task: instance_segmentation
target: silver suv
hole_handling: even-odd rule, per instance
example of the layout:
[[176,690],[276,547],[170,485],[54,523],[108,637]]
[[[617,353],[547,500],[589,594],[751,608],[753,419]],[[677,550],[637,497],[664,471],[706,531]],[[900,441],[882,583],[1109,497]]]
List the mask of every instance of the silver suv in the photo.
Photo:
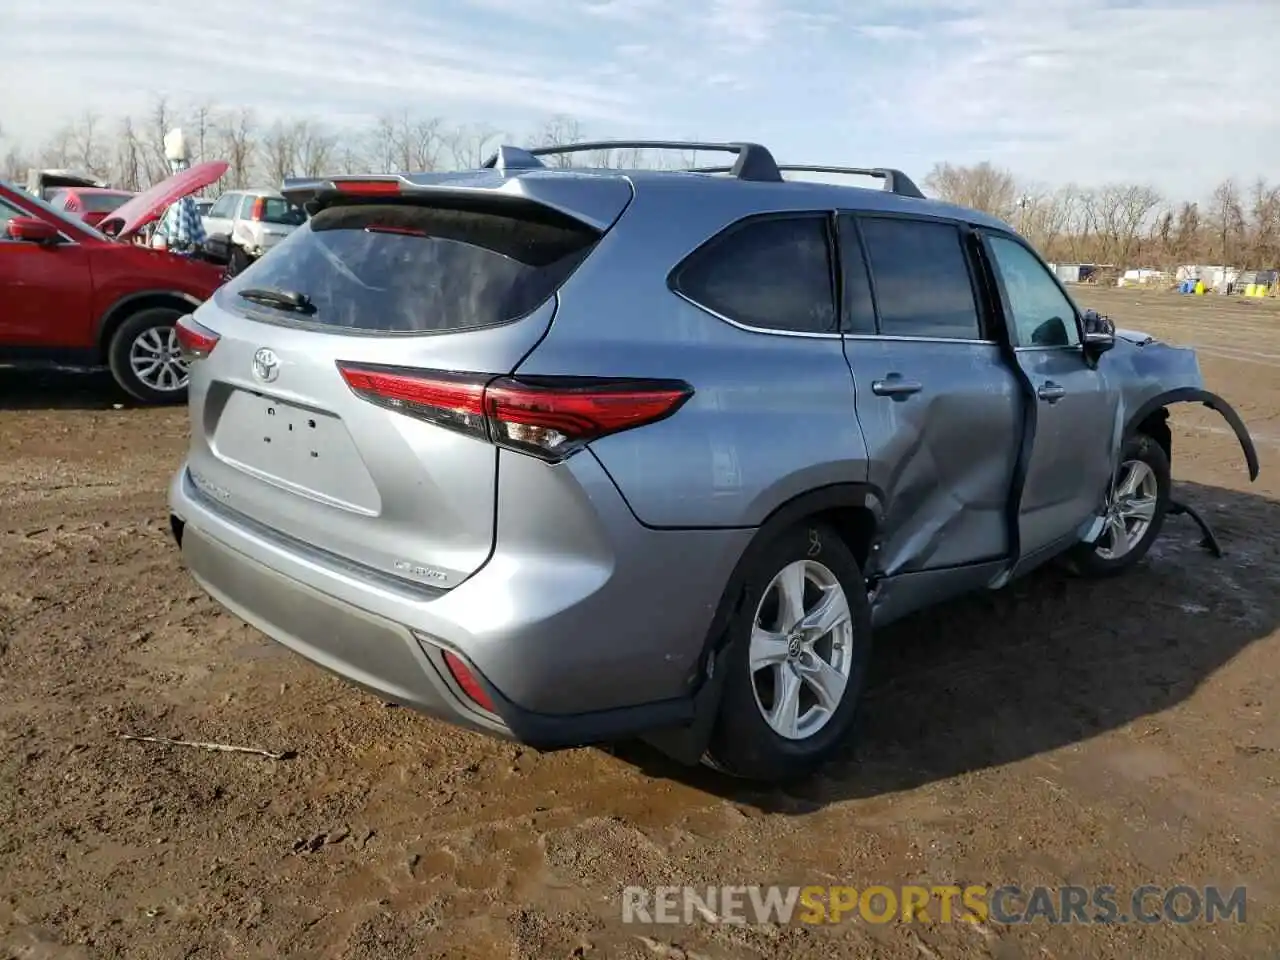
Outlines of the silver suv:
[[[1234,410],[1204,389],[1195,355],[1081,313],[1038,255],[1002,221],[927,199],[900,171],[781,167],[759,144],[605,144],[526,150],[505,147],[477,172],[338,178],[285,185],[313,216],[273,253],[238,276],[178,326],[191,364],[191,449],[171,488],[172,526],[188,569],[214,598],[277,641],[387,700],[544,749],[642,737],[679,759],[770,782],[806,775],[847,736],[858,704],[874,627],[966,591],[997,588],[1056,557],[1088,576],[1114,575],[1142,559],[1171,507],[1169,404],[1195,400],[1220,409],[1237,433],[1256,477],[1254,446]],[[733,166],[674,172],[549,169],[538,155],[653,145],[736,154]],[[791,169],[881,177],[883,190],[784,179]]]

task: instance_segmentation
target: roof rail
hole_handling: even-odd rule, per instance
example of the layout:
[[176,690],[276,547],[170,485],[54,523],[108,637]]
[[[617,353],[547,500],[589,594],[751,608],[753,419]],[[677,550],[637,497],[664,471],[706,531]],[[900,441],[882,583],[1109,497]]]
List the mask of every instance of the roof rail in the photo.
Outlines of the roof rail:
[[[779,182],[783,180],[777,164],[769,150],[760,144],[744,142],[723,143],[684,141],[636,141],[616,140],[552,145],[522,150],[517,148],[503,147],[483,164],[483,168],[501,168],[504,152],[508,151],[534,159],[547,155],[627,149],[658,149],[733,153],[738,156],[733,165],[724,167],[722,172],[730,173],[742,181]],[[520,168],[529,169],[523,163]],[[512,168],[509,161],[506,168]]]
[[[927,199],[917,185],[902,171],[891,168],[860,168],[822,165],[778,165],[779,172],[800,172],[833,174],[879,178],[885,181],[884,190],[900,196],[918,199]],[[731,168],[723,166],[701,167],[689,171],[699,173],[729,173]]]

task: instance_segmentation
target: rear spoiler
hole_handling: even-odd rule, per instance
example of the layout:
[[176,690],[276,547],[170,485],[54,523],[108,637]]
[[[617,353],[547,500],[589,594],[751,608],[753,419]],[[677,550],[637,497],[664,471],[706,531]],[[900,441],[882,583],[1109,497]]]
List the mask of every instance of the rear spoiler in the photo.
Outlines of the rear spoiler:
[[314,178],[287,178],[279,191],[290,202],[302,207],[312,216],[331,204],[342,202],[419,200],[444,207],[478,210],[546,216],[549,211],[602,232],[610,228],[632,199],[632,185],[622,177],[561,177],[536,180],[509,178],[490,170],[442,174],[412,174],[345,175]]

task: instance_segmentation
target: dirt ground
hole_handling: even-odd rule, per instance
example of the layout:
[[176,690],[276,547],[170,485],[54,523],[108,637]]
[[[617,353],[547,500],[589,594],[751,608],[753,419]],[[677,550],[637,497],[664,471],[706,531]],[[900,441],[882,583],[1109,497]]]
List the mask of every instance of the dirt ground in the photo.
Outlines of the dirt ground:
[[[101,377],[0,371],[0,958],[424,957],[855,958],[1274,956],[1280,937],[1280,631],[1280,304],[1087,288],[1080,298],[1126,325],[1199,347],[1208,384],[1234,402],[1254,433],[1264,470],[1252,486],[1225,422],[1197,406],[1177,410],[1174,465],[1180,495],[1214,523],[1228,556],[1211,558],[1187,517],[1171,518],[1145,566],[1122,581],[1088,584],[1046,572],[1003,592],[951,604],[882,633],[859,747],[813,783],[791,793],[750,791],[700,770],[681,771],[640,748],[539,754],[455,730],[364,695],[277,647],[209,601],[185,575],[167,531],[164,491],[186,445],[185,411],[123,408]],[[847,922],[838,926],[623,925],[621,887],[687,884],[1082,884],[1247,885],[1247,923],[1080,926]],[[125,740],[121,734],[162,736],[295,752],[285,760]]]

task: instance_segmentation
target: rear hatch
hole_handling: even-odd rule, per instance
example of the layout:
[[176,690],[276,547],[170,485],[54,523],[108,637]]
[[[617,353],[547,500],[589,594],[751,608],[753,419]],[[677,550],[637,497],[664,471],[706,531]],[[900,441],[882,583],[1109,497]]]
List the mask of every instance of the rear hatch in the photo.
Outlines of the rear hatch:
[[[263,534],[312,551],[318,561],[436,588],[455,586],[485,563],[493,547],[498,449],[468,427],[463,401],[452,424],[404,414],[420,400],[441,407],[437,398],[397,393],[395,371],[432,371],[437,383],[510,374],[545,334],[554,316],[559,288],[586,258],[631,200],[631,184],[622,177],[549,172],[510,177],[495,173],[340,181],[320,192],[323,204],[272,253],[240,274],[180,326],[180,337],[192,360],[190,477],[207,504]],[[370,392],[371,369],[393,388]]]

